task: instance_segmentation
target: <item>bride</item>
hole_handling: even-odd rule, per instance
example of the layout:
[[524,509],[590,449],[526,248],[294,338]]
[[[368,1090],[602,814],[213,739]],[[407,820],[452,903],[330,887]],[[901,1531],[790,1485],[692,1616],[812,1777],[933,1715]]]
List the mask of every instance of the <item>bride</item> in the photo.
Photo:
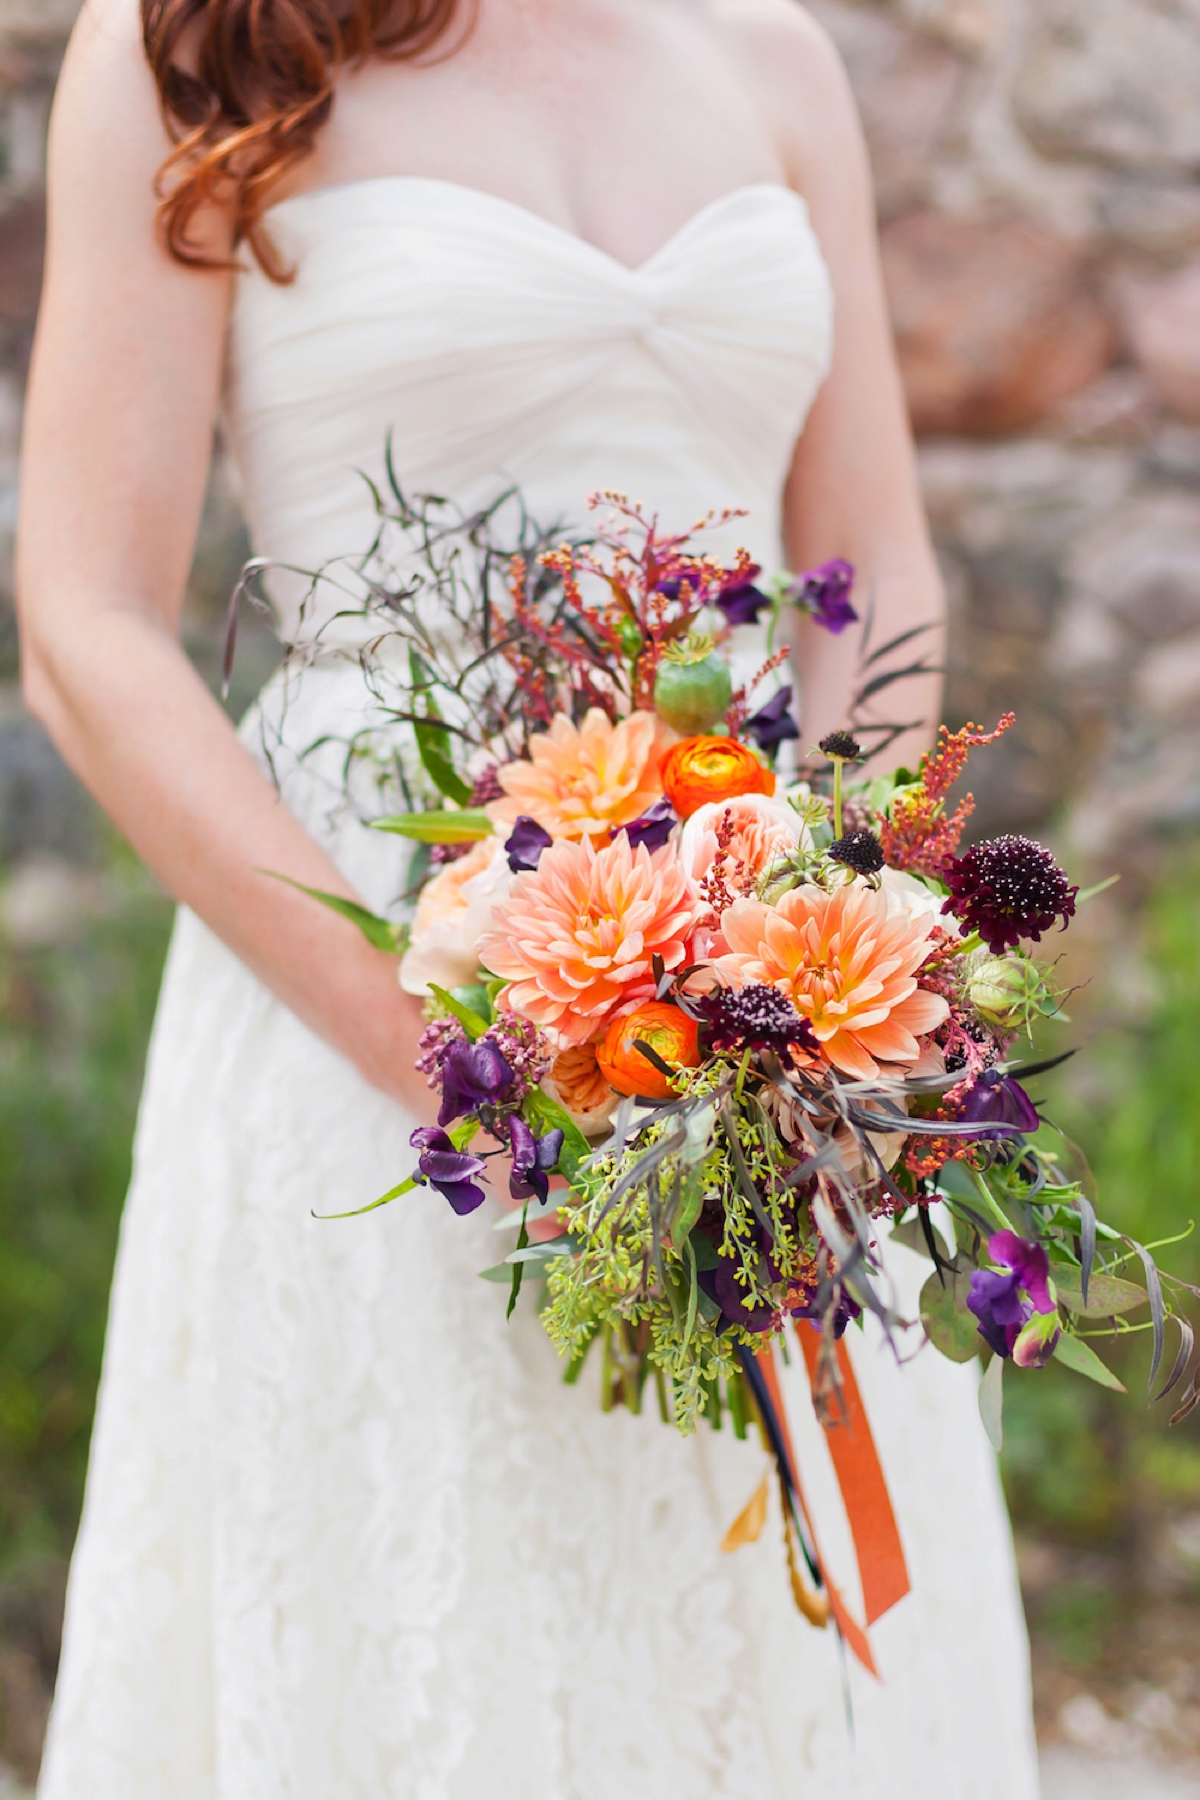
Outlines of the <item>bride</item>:
[[[1032,1800],[1027,1655],[996,1471],[976,1418],[972,1371],[923,1354],[900,1370],[868,1331],[851,1348],[901,1525],[914,1591],[875,1628],[876,1684],[791,1609],[776,1528],[729,1558],[717,1546],[762,1473],[758,1450],[705,1430],[692,1441],[568,1390],[536,1320],[486,1303],[474,1273],[497,1257],[486,1212],[460,1222],[425,1191],[347,1225],[312,1218],[372,1199],[410,1169],[409,1135],[429,1096],[412,1066],[420,1019],[386,956],[262,869],[387,907],[405,883],[399,844],[332,816],[319,767],[293,757],[278,792],[261,765],[264,733],[303,748],[364,704],[351,630],[324,650],[290,709],[270,683],[238,735],[183,656],[177,627],[219,412],[258,554],[305,569],[366,549],[387,433],[404,487],[477,506],[516,481],[537,519],[579,520],[589,490],[626,489],[679,529],[713,505],[748,508],[736,531],[766,568],[850,557],[889,638],[938,616],[940,604],[881,299],[868,173],[846,81],[826,38],[793,0],[478,0],[162,0],[88,0],[65,65],[52,132],[50,250],[28,417],[19,562],[26,694],[64,754],[181,904],[149,1064],[41,1797],[66,1800]],[[846,722],[856,645],[800,631],[796,659],[808,742]],[[788,1399],[833,1562],[846,1538],[800,1371],[789,1369]],[[328,623],[277,582],[280,635],[301,642]],[[937,716],[933,682],[915,677],[886,699],[907,720]],[[910,1306],[918,1260],[894,1245],[892,1267]],[[918,727],[897,748],[912,761],[927,736]]]

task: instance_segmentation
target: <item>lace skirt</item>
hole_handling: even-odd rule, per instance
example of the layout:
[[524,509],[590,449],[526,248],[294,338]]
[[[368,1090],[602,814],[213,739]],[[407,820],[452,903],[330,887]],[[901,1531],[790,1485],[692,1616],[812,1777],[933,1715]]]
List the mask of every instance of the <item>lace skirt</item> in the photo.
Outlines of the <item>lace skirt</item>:
[[[313,1216],[366,1203],[409,1172],[411,1119],[308,1031],[186,910],[178,919],[153,1039],[118,1264],[84,1515],[69,1590],[64,1656],[39,1800],[681,1800],[1033,1800],[1037,1790],[1029,1711],[1027,1652],[997,1471],[976,1415],[974,1372],[925,1351],[901,1369],[868,1326],[850,1348],[900,1521],[914,1592],[872,1631],[881,1683],[845,1663],[834,1635],[812,1631],[791,1605],[777,1511],[758,1543],[724,1557],[720,1537],[762,1477],[762,1447],[706,1428],[687,1442],[648,1414],[600,1414],[596,1367],[571,1389],[527,1299],[506,1325],[502,1291],[477,1279],[504,1251],[491,1206],[464,1220],[420,1189],[366,1218],[331,1222]],[[284,795],[373,905],[385,905],[403,883],[403,847],[331,812],[334,764],[285,770]],[[848,1534],[798,1355],[783,1375],[799,1453],[831,1567],[854,1602]],[[287,728],[292,743],[356,714],[362,692],[353,669],[315,671]],[[893,1270],[910,1307],[925,1265],[893,1246]],[[279,683],[246,729],[283,721]]]

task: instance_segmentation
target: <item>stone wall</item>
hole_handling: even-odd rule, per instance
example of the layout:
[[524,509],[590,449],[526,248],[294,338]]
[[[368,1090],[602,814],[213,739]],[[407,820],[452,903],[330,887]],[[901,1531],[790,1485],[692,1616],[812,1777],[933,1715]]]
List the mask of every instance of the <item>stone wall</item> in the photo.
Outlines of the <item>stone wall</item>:
[[[929,503],[955,611],[949,713],[989,721],[1011,703],[1020,724],[975,774],[983,825],[1040,828],[1057,819],[1077,854],[1109,862],[1131,828],[1140,839],[1200,820],[1200,107],[1200,0],[813,0],[814,10],[841,47],[859,96],[875,161],[887,275]],[[8,587],[20,394],[38,282],[43,126],[59,53],[77,0],[0,0],[0,684],[15,674]],[[80,827],[43,745],[21,720],[11,686],[0,685],[0,855],[63,839]],[[217,597],[239,550],[228,507],[215,496],[197,582],[201,596]]]

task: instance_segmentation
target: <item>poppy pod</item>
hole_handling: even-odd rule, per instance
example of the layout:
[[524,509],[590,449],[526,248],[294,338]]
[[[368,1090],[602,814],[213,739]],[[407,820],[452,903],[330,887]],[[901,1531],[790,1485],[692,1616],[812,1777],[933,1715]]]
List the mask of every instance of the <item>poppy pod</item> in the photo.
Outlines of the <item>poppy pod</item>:
[[602,1075],[617,1092],[659,1100],[672,1100],[676,1093],[667,1079],[636,1046],[640,1040],[667,1063],[679,1068],[697,1068],[703,1060],[699,1047],[697,1022],[669,1002],[647,1001],[628,1014],[614,1018],[596,1052]]
[[752,793],[773,796],[776,776],[759,761],[752,750],[728,736],[702,735],[684,739],[669,750],[661,765],[661,779],[667,796],[680,816],[686,818],[706,804]]

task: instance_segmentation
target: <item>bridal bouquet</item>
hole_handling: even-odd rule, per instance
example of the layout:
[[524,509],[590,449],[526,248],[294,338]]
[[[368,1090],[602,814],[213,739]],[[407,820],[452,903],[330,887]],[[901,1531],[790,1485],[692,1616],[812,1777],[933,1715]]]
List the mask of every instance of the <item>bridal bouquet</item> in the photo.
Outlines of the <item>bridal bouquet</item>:
[[[602,1403],[639,1409],[648,1386],[663,1417],[687,1433],[701,1420],[760,1423],[779,1463],[785,1506],[816,1575],[769,1348],[790,1329],[799,1333],[819,1414],[831,1425],[857,1405],[840,1338],[867,1311],[899,1348],[907,1334],[881,1255],[882,1228],[933,1263],[919,1303],[924,1335],[951,1360],[984,1359],[980,1407],[998,1440],[1002,1371],[1059,1362],[1103,1384],[1120,1386],[1092,1345],[1098,1333],[1138,1329],[1126,1316],[1148,1308],[1156,1379],[1170,1311],[1152,1254],[1100,1221],[1027,1086],[1049,1063],[1019,1061],[1020,1040],[1062,1008],[1053,965],[1036,948],[1074,915],[1080,895],[1046,848],[1020,835],[962,846],[972,800],[947,801],[969,754],[1009,728],[946,730],[916,771],[863,775],[864,730],[835,731],[813,749],[803,780],[780,768],[799,737],[779,649],[736,691],[726,651],[743,626],[799,609],[835,633],[854,621],[851,568],[842,562],[764,584],[744,553],[730,565],[699,553],[692,538],[667,538],[619,496],[604,495],[608,523],[587,543],[548,544],[506,560],[499,595],[495,557],[425,525],[426,573],[372,589],[382,642],[400,640],[406,656],[373,655],[389,756],[403,722],[418,760],[402,781],[411,805],[372,824],[416,841],[411,920],[398,926],[323,895],[399,956],[400,984],[427,1003],[419,1066],[438,1098],[438,1124],[414,1130],[415,1168],[376,1206],[422,1186],[464,1216],[499,1188],[514,1205],[515,1248],[484,1275],[507,1286],[509,1313],[536,1276],[541,1320],[573,1383],[594,1346],[600,1359]],[[899,640],[864,651],[861,700],[887,683]],[[1189,1365],[1193,1334],[1180,1316],[1178,1353],[1163,1390],[1177,1386]],[[1198,1403],[1193,1381],[1176,1416]]]

